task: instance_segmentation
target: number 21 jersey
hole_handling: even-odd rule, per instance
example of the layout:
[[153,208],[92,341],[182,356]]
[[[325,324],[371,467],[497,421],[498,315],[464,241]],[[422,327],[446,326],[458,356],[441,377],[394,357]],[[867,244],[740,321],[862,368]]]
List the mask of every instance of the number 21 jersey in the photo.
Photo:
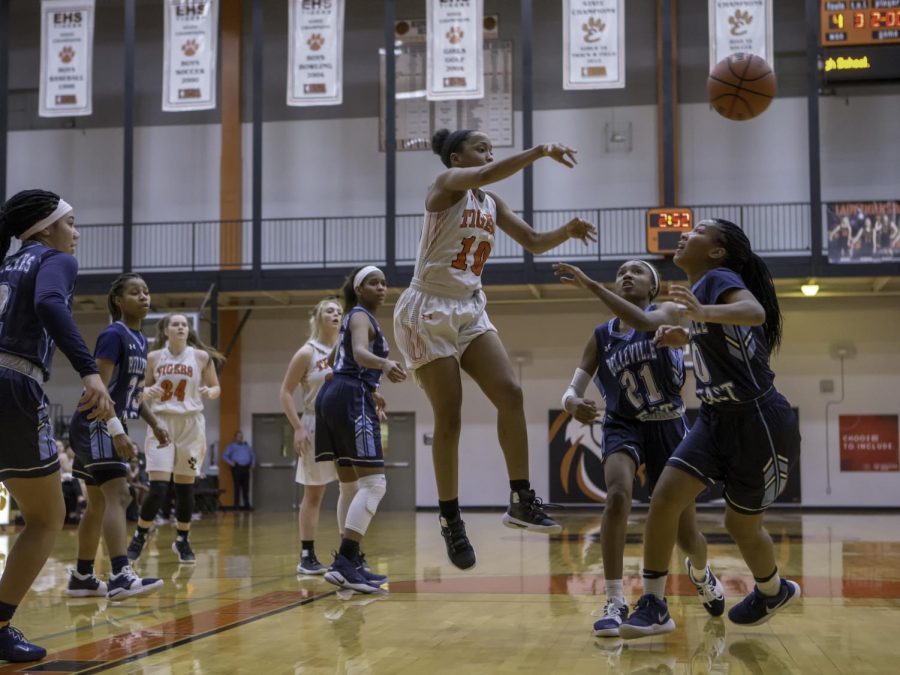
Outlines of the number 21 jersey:
[[161,397],[152,401],[151,408],[154,413],[165,413],[182,414],[203,411],[203,404],[199,393],[200,379],[201,375],[195,348],[187,346],[182,353],[176,356],[166,346],[161,351],[154,370],[156,384],[164,390]]

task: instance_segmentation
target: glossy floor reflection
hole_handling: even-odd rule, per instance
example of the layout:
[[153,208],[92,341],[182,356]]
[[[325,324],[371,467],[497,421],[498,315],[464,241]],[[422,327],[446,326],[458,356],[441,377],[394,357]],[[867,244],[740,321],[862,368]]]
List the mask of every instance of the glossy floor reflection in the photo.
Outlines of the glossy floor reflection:
[[[192,537],[198,564],[180,567],[170,549],[174,529],[165,525],[146,551],[141,573],[167,580],[157,595],[121,603],[67,599],[64,590],[75,547],[75,530],[64,530],[51,559],[17,615],[16,625],[50,652],[42,672],[251,673],[703,673],[895,673],[900,609],[900,517],[893,514],[771,514],[770,527],[783,573],[802,584],[803,599],[770,622],[750,629],[707,617],[685,576],[679,555],[672,558],[669,586],[670,608],[678,630],[662,637],[631,642],[591,637],[590,627],[603,603],[598,512],[565,513],[565,531],[553,539],[503,528],[498,513],[466,513],[469,531],[479,557],[476,568],[463,573],[447,563],[435,513],[379,513],[364,547],[374,570],[390,577],[389,596],[340,596],[320,578],[296,576],[296,523],[294,514],[225,513],[196,523]],[[751,588],[752,580],[721,525],[721,513],[701,513],[701,527],[710,540],[710,558],[726,589],[729,607]],[[632,517],[626,556],[626,584],[632,603],[638,595],[643,513]],[[337,535],[327,531],[317,543],[322,560],[337,543]],[[0,557],[9,549],[15,534],[0,534]],[[26,671],[27,665],[0,665],[0,673]],[[331,524],[330,514],[323,514],[323,526]]]

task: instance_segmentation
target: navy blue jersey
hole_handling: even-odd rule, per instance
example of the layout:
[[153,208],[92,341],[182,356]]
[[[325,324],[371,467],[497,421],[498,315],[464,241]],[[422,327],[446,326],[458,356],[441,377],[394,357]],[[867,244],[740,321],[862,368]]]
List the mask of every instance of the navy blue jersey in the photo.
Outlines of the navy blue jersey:
[[147,363],[147,340],[140,330],[132,330],[119,320],[104,329],[98,337],[94,355],[96,359],[103,359],[113,362],[115,366],[108,390],[114,402],[117,417],[124,419],[135,419],[139,417],[139,413]]
[[371,390],[378,386],[382,373],[380,369],[365,368],[358,365],[354,359],[352,345],[352,338],[349,326],[350,319],[356,312],[363,312],[368,316],[375,333],[374,339],[369,341],[368,348],[372,353],[381,358],[386,358],[389,353],[388,343],[381,330],[378,322],[373,315],[362,307],[356,306],[343,316],[338,341],[338,349],[333,370],[334,374],[354,377],[363,381]]
[[14,254],[6,258],[0,266],[0,351],[20,356],[41,367],[46,381],[49,377],[54,352],[57,344],[81,376],[98,373],[97,367],[71,316],[71,305],[78,268],[75,257],[29,240]]
[[[769,366],[769,348],[762,326],[740,326],[727,324],[691,322],[690,337],[698,398],[709,404],[746,402],[759,397],[773,387],[774,375]],[[702,305],[717,305],[722,295],[731,289],[747,289],[739,274],[727,268],[718,268],[707,272],[691,289]]]
[[[658,347],[653,344],[654,333],[638,331],[633,328],[624,333],[617,330],[619,320],[615,318],[596,328],[594,333],[599,361],[595,382],[605,401],[607,415],[642,421],[660,421],[680,418],[684,411],[684,405],[679,392],[685,380],[682,350],[663,347]],[[651,311],[656,306],[650,305],[646,311]]]

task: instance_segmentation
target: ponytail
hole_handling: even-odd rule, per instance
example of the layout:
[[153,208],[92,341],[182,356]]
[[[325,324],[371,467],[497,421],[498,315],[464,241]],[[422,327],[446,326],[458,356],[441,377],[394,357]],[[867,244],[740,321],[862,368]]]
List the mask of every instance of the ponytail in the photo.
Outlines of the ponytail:
[[25,232],[32,226],[53,213],[60,201],[59,195],[49,191],[37,189],[19,191],[0,208],[0,262],[5,258],[11,245],[12,237],[17,236]]
[[[226,358],[220,351],[204,343],[199,337],[195,331],[191,322],[188,320],[188,333],[187,344],[196,349],[207,352],[217,368],[225,362]],[[163,349],[167,345],[168,339],[165,332],[174,316],[183,316],[187,319],[186,315],[176,312],[165,315],[157,324],[157,334],[152,349],[157,350]]]
[[354,287],[354,280],[356,276],[365,266],[359,266],[352,271],[345,280],[340,290],[341,295],[343,299],[343,310],[345,314],[358,304],[358,296]]
[[765,263],[759,256],[752,252],[750,242],[745,233],[735,223],[722,219],[713,219],[721,243],[727,254],[724,266],[739,274],[747,288],[764,309],[766,318],[762,328],[767,342],[769,354],[775,353],[781,345],[783,328],[783,320],[773,279],[769,270]]

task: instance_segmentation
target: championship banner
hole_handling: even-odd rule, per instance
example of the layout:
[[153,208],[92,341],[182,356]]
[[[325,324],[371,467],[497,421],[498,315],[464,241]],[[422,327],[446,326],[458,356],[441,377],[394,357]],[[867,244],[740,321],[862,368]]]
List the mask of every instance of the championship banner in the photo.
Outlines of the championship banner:
[[289,0],[289,43],[287,101],[288,106],[338,105],[342,103],[342,67],[345,1],[341,0]]
[[760,56],[774,68],[773,27],[772,0],[709,0],[710,70],[719,62],[733,53],[741,52]]
[[165,0],[164,13],[164,41],[163,110],[169,112],[212,109],[216,107],[216,83],[218,16],[218,0]]
[[826,204],[826,235],[829,263],[836,264],[879,263],[900,261],[900,200],[892,201],[848,202],[834,202]]
[[41,4],[41,49],[39,99],[39,117],[83,116],[92,114],[92,63],[95,0],[43,0]]
[[625,88],[625,21],[624,0],[563,0],[563,88],[567,90]]
[[483,0],[427,0],[427,70],[426,87],[428,100],[482,99],[484,95],[483,59]]
[[840,452],[840,468],[842,472],[861,472],[900,471],[900,425],[898,425],[898,415],[839,415]]

